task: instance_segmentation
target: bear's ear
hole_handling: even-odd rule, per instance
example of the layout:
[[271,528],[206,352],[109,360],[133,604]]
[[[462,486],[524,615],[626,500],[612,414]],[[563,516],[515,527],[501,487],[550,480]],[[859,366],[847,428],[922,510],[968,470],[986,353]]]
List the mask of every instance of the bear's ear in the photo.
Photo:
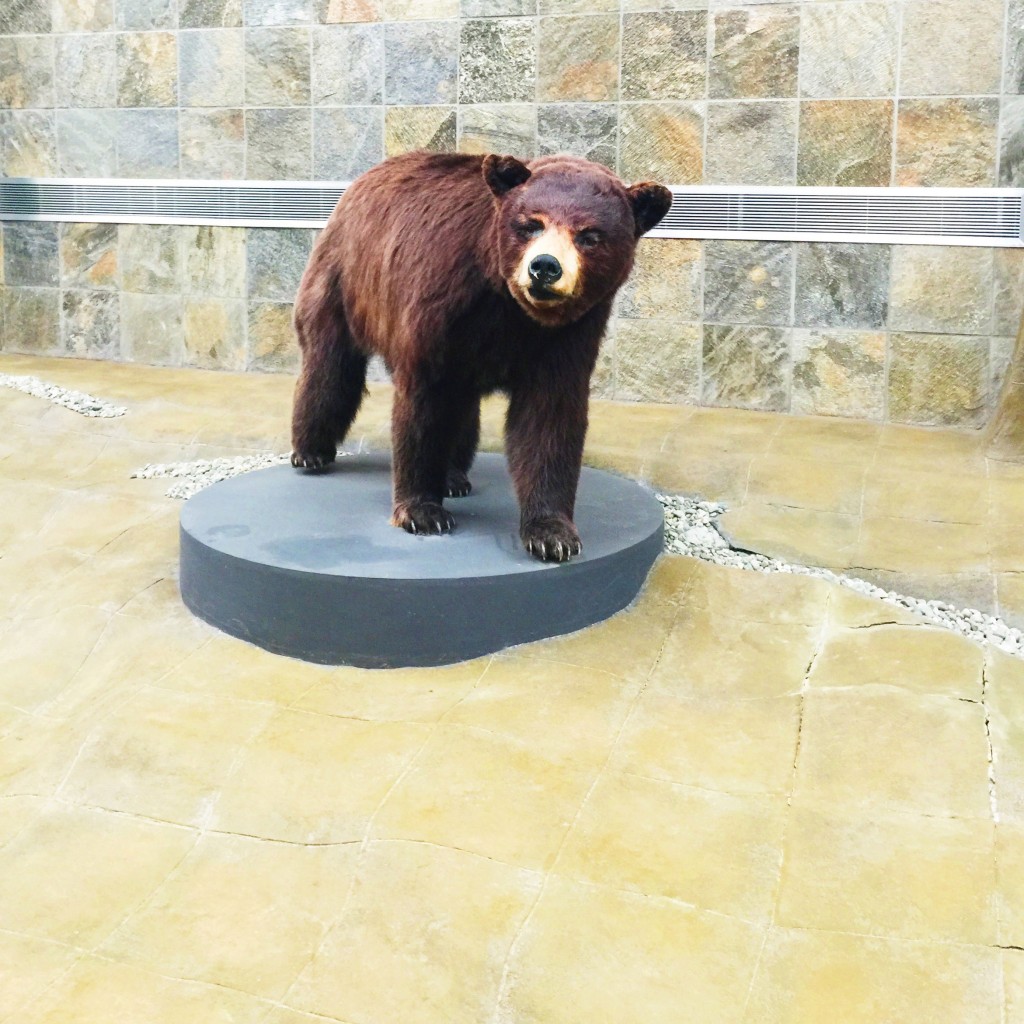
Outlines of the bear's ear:
[[632,205],[636,224],[636,233],[638,237],[644,234],[659,223],[671,207],[673,196],[668,188],[652,182],[642,182],[631,186],[627,191]]
[[511,156],[500,156],[491,153],[484,158],[482,169],[484,178],[493,194],[499,198],[515,187],[523,183],[531,176],[531,172],[522,162]]

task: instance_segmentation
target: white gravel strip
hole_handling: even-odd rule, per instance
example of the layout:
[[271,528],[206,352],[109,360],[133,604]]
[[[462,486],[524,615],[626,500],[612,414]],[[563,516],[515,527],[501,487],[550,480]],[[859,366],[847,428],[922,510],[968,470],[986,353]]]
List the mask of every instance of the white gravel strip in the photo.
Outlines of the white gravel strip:
[[187,499],[210,485],[240,474],[288,462],[291,457],[287,454],[260,453],[252,456],[228,457],[187,462],[160,464],[149,464],[131,474],[131,478],[175,478],[182,481],[171,486],[166,493],[170,498]]
[[697,558],[718,565],[741,568],[766,574],[785,573],[823,579],[916,614],[930,623],[950,630],[975,641],[990,644],[1005,652],[1024,657],[1024,632],[1009,626],[1001,619],[974,609],[960,609],[946,602],[913,598],[880,588],[866,581],[822,568],[801,565],[759,554],[739,551],[732,547],[717,527],[716,520],[726,509],[720,504],[695,500],[677,495],[656,494],[665,509],[665,551]]
[[0,385],[46,400],[87,417],[110,418],[124,416],[128,410],[124,407],[116,406],[104,400],[88,394],[47,383],[33,376],[20,376],[0,374]]

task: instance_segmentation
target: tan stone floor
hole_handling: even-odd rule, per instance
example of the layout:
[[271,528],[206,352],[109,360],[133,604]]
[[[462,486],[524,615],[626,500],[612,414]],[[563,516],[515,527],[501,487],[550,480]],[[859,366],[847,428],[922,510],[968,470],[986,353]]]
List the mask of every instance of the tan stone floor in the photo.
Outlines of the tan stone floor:
[[[595,629],[446,669],[384,672],[320,668],[277,657],[216,633],[183,610],[175,587],[177,502],[163,496],[168,481],[128,479],[144,463],[286,448],[290,380],[0,356],[0,372],[29,373],[130,406],[125,419],[93,420],[0,388],[0,1020],[20,1024],[313,1024],[469,1024],[833,1022],[960,1024],[1024,1022],[1024,665],[818,580],[753,574],[664,557],[636,606]],[[731,533],[748,547],[944,591],[1019,618],[1024,609],[1024,467],[985,462],[978,439],[957,434],[724,411],[598,405],[587,458],[677,490],[726,501]],[[354,434],[382,443],[388,395],[377,390]],[[495,442],[499,407],[490,407],[487,437]]]

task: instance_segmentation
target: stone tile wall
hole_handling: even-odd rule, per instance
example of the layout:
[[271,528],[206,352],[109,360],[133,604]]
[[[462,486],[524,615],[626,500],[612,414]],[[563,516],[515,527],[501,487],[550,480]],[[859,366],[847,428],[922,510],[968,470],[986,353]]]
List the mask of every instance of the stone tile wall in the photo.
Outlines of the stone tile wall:
[[[708,0],[14,0],[0,4],[0,175],[349,179],[388,155],[417,147],[538,154],[569,150],[606,163],[628,179],[655,177],[667,182],[819,185],[1024,186],[1024,0],[811,0],[739,4]],[[894,246],[645,240],[608,340],[595,384],[599,394],[631,400],[690,402],[924,423],[981,424],[991,413],[1021,316],[1024,257],[1019,252]],[[0,340],[1,348],[240,369],[289,370],[296,364],[288,308],[313,235],[306,230],[4,224]]]

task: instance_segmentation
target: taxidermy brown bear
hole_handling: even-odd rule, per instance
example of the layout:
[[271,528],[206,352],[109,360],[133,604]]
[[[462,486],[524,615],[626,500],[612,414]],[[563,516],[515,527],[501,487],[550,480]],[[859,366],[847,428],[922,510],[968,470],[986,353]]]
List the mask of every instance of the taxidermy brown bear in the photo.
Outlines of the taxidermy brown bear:
[[643,183],[627,187],[606,168],[579,158],[553,155],[523,163],[511,156],[415,153],[392,158],[359,177],[342,197],[315,245],[297,295],[294,320],[303,357],[293,411],[293,466],[317,471],[332,461],[360,406],[369,356],[379,353],[393,378],[393,524],[413,533],[444,534],[455,524],[442,499],[470,493],[469,472],[478,443],[480,398],[497,390],[509,395],[505,452],[520,507],[520,534],[525,548],[541,560],[565,561],[582,550],[573,515],[588,418],[589,383],[615,294],[631,271],[637,239],[661,220],[671,205],[671,193],[659,184]]

